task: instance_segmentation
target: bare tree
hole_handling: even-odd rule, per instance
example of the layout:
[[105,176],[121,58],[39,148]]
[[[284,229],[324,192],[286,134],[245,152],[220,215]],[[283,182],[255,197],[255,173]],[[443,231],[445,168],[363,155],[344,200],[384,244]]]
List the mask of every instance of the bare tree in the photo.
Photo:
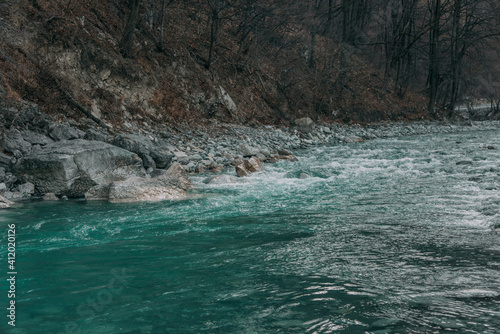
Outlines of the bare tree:
[[141,0],[130,0],[129,5],[130,12],[129,13],[124,31],[120,43],[120,50],[123,56],[127,58],[131,57],[132,45],[133,44],[134,32],[138,21],[139,15],[139,11],[141,3]]

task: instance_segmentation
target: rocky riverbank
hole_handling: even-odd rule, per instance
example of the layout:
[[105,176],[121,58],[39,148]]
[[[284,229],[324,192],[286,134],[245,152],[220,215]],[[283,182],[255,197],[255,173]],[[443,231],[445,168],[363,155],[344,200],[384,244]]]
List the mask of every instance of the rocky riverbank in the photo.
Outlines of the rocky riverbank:
[[[2,110],[0,116],[0,196],[1,207],[8,207],[12,201],[22,201],[34,199],[54,200],[85,197],[89,200],[108,200],[118,202],[171,199],[185,196],[191,184],[187,175],[193,173],[219,172],[230,167],[236,176],[242,177],[264,169],[262,162],[271,163],[283,160],[295,161],[293,150],[306,148],[313,145],[355,143],[371,139],[431,133],[451,133],[463,131],[498,129],[500,125],[499,121],[477,122],[457,125],[431,122],[374,124],[369,126],[330,124],[317,124],[306,118],[297,120],[294,128],[283,128],[264,126],[256,128],[215,122],[202,126],[179,125],[175,127],[143,125],[127,123],[120,129],[104,129],[88,119],[82,119],[78,122],[53,119],[39,111],[36,105],[26,103],[21,107]],[[216,178],[212,182],[221,182]]]

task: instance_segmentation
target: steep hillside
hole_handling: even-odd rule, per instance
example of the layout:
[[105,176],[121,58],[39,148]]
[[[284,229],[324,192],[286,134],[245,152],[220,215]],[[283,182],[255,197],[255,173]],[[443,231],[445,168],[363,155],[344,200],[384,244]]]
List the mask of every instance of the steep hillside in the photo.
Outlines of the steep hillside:
[[241,13],[230,7],[218,19],[216,41],[213,35],[213,11],[206,1],[173,1],[165,3],[165,18],[160,17],[158,11],[161,1],[142,2],[129,57],[125,58],[120,51],[120,44],[130,11],[128,1],[70,1],[24,0],[4,2],[1,6],[0,71],[8,101],[23,99],[37,103],[43,111],[54,116],[80,118],[84,112],[113,126],[127,126],[127,122],[163,123],[170,124],[182,122],[197,123],[215,118],[227,122],[251,124],[290,124],[298,117],[309,116],[314,119],[347,122],[368,122],[380,120],[419,119],[426,116],[424,97],[408,88],[403,94],[383,82],[383,74],[367,61],[363,54],[354,51],[342,60],[339,44],[319,33],[315,39],[313,66],[306,46],[310,43],[310,29],[302,22],[279,24],[279,18],[270,16],[260,19],[259,34],[249,29],[246,34],[242,33]]

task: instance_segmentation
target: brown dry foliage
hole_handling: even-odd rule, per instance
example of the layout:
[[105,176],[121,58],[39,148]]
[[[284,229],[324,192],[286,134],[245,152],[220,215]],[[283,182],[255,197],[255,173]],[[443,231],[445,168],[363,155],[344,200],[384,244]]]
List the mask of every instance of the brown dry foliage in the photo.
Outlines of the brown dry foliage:
[[[384,119],[410,119],[425,116],[421,111],[425,101],[419,93],[408,91],[404,98],[399,97],[394,87],[382,90],[382,75],[358,56],[351,57],[349,69],[345,74],[345,86],[339,88],[337,81],[340,74],[340,53],[338,44],[327,38],[318,35],[315,68],[308,67],[299,47],[308,43],[309,33],[300,23],[281,26],[271,31],[276,36],[257,36],[254,32],[248,35],[244,52],[239,52],[239,38],[236,24],[230,20],[223,20],[213,63],[209,71],[203,68],[207,59],[210,34],[208,10],[204,1],[175,1],[166,10],[164,53],[156,50],[157,26],[151,28],[145,21],[144,7],[134,46],[134,60],[124,60],[119,53],[118,45],[128,12],[124,2],[116,0],[107,1],[91,0],[76,1],[22,0],[16,9],[20,18],[16,33],[22,35],[22,28],[31,33],[27,44],[17,46],[6,38],[0,39],[0,49],[8,53],[15,61],[32,70],[26,71],[0,57],[0,71],[12,96],[33,101],[48,113],[78,116],[67,103],[52,75],[59,79],[80,104],[88,108],[93,100],[97,101],[105,119],[117,125],[124,119],[120,106],[125,101],[107,86],[97,84],[96,76],[103,68],[110,68],[113,76],[127,90],[133,90],[139,85],[152,87],[149,105],[156,109],[157,121],[178,122],[198,122],[213,117],[218,117],[225,121],[248,123],[253,122],[290,124],[298,117],[308,116],[327,121],[333,121],[332,110],[341,110],[340,121],[350,122],[373,121]],[[68,50],[80,55],[79,70],[86,74],[78,82],[70,82],[58,76],[58,65],[47,63],[43,56],[57,50]],[[221,104],[212,102],[221,85],[239,106],[237,114],[232,116]],[[143,117],[156,118],[143,111],[140,105],[129,102],[127,110]],[[191,96],[205,95],[205,100],[198,105],[192,105]]]

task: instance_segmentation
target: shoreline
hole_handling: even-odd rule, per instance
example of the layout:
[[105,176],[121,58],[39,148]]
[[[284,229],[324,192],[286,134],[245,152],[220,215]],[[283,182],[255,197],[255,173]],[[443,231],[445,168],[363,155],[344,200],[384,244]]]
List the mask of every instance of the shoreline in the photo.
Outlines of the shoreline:
[[[29,117],[24,127],[12,125],[4,131],[3,145],[4,153],[0,153],[0,197],[0,202],[6,207],[12,202],[28,202],[32,200],[56,200],[70,198],[80,198],[87,194],[92,187],[97,188],[95,198],[86,198],[92,200],[107,199],[109,187],[119,181],[120,189],[128,189],[129,185],[124,181],[135,180],[130,186],[137,188],[139,193],[150,192],[151,185],[160,180],[168,187],[172,184],[182,184],[176,191],[159,189],[160,194],[152,200],[159,200],[183,197],[191,185],[187,175],[211,172],[215,175],[226,168],[241,166],[250,159],[270,163],[285,160],[294,161],[293,150],[302,149],[320,145],[334,145],[363,142],[367,140],[439,133],[457,133],[469,131],[486,131],[500,129],[500,121],[470,121],[459,124],[454,124],[437,121],[419,121],[410,123],[396,122],[384,122],[366,125],[326,124],[315,124],[307,118],[297,120],[297,126],[288,128],[273,126],[252,127],[215,122],[207,126],[181,126],[175,130],[161,125],[154,129],[135,128],[133,132],[118,132],[112,135],[99,129],[89,121],[61,123],[52,121],[36,109]],[[62,173],[74,172],[73,179],[63,180],[64,185],[42,184],[38,180],[54,177],[61,178],[60,174],[50,174],[66,162],[64,157],[69,154],[76,162],[90,158],[86,166],[62,167]],[[109,176],[106,180],[96,174],[86,175],[89,169],[109,168],[110,164],[117,164],[108,172]],[[247,166],[251,170],[239,176],[262,170],[260,166]],[[126,200],[131,202],[145,200],[141,199],[134,193]],[[35,167],[28,170],[21,168],[29,160]],[[169,168],[174,165],[179,166],[173,175],[169,175]],[[107,160],[95,160],[97,156],[112,156]],[[86,186],[74,186],[75,180]],[[35,175],[45,168],[44,175]],[[139,178],[143,185],[136,186]],[[40,119],[46,120],[40,127]],[[117,170],[120,177],[116,178]]]

